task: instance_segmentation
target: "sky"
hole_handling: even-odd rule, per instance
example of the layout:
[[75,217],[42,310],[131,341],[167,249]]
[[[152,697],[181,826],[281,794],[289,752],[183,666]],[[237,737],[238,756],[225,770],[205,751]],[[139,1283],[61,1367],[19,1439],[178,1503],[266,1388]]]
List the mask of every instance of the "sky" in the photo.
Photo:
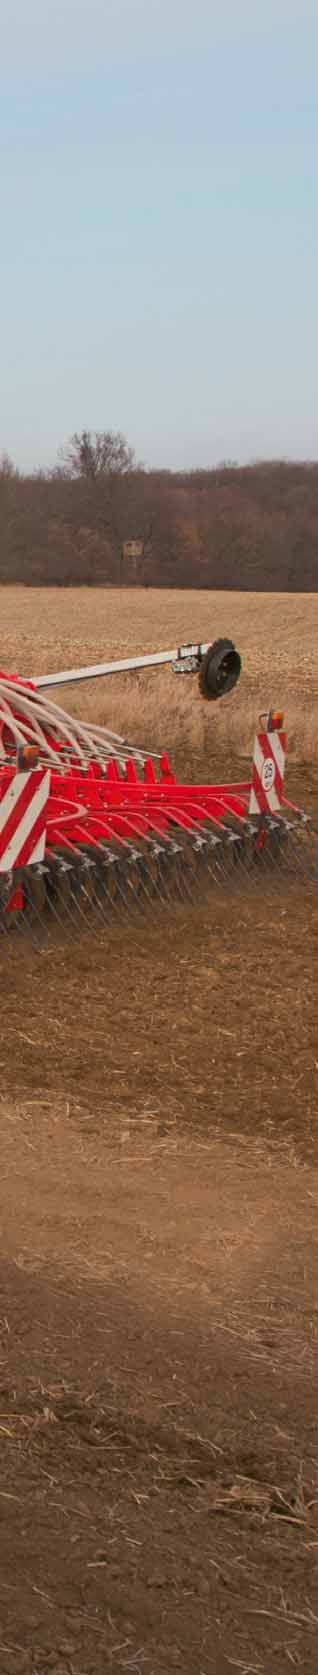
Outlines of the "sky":
[[69,435],[80,429],[120,429],[145,465],[183,469],[267,457],[318,458],[318,151],[318,0],[11,0],[2,16],[0,77],[1,383],[0,453],[6,451],[22,470],[51,466]]

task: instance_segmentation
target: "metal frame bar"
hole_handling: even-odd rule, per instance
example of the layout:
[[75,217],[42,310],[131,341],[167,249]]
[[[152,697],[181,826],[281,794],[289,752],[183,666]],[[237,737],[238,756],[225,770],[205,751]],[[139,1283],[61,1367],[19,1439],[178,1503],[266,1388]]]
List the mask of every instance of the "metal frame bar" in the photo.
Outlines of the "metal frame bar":
[[38,691],[70,684],[75,684],[83,681],[126,672],[165,665],[195,657],[200,661],[207,651],[211,642],[201,644],[184,645],[173,650],[132,657],[90,666],[84,666],[76,670],[62,671],[58,673],[30,677]]

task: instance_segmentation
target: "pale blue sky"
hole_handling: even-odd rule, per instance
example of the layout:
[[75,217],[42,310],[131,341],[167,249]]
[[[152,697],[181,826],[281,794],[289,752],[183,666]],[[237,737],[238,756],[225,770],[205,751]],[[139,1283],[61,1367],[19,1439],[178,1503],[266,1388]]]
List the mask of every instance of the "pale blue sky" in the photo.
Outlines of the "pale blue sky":
[[2,17],[0,87],[2,279],[2,386],[0,444],[23,468],[54,463],[58,447],[75,428],[121,428],[146,464],[182,467],[269,455],[318,457],[317,395],[318,375],[318,0],[314,0],[128,0],[10,0],[10,16]]

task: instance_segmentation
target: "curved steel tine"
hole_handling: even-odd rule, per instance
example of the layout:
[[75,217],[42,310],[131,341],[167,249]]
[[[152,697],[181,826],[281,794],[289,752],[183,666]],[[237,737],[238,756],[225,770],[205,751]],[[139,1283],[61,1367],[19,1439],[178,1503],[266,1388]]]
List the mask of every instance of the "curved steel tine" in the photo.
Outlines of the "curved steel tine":
[[306,835],[306,840],[310,847],[310,853],[312,858],[311,862],[312,870],[310,873],[310,877],[317,878],[318,874],[318,841],[316,833],[313,831],[309,831]]
[[90,934],[95,935],[96,934],[92,910],[92,894],[85,892],[85,881],[91,874],[93,864],[82,859],[74,865],[70,882],[71,892],[71,899],[73,906],[71,913],[71,919],[72,927],[79,929],[81,933],[88,930]]
[[222,837],[215,833],[211,833],[210,828],[204,828],[195,840],[193,846],[197,855],[201,861],[202,873],[208,884],[216,885],[219,889],[225,886],[227,890],[236,882],[236,868],[234,864],[234,855],[239,863],[242,840],[240,836],[230,829],[223,833]]
[[10,936],[10,913],[9,904],[11,896],[14,890],[14,874],[11,872],[1,875],[0,906],[0,926],[2,934],[6,936]]
[[117,884],[117,870],[116,874],[116,891],[112,896],[106,885],[107,877],[111,878],[115,872],[117,858],[112,853],[106,857],[103,851],[96,859],[96,869],[93,908],[93,912],[103,925],[108,927],[112,914],[117,915],[121,907],[121,901],[118,897]]
[[146,896],[143,880],[144,858],[142,852],[132,846],[126,858],[124,873],[125,880],[129,895],[125,898],[128,903],[129,908],[138,912],[145,910]]
[[[298,870],[301,870],[304,877],[312,881],[317,878],[318,872],[318,843],[315,832],[311,829],[302,827],[300,831],[298,836],[299,827],[292,826],[292,841],[295,857],[297,860]],[[301,836],[301,830],[303,833],[303,839]]]
[[[171,888],[175,882],[178,888],[179,871],[177,872],[179,858],[184,855],[183,846],[177,843],[168,836],[162,843],[158,840],[152,843],[146,856],[145,888],[149,904],[158,899],[164,907],[171,898]],[[147,866],[148,852],[151,861],[153,857],[155,864],[155,871]]]
[[193,883],[192,900],[195,894],[197,897],[209,883],[208,862],[208,844],[205,836],[202,832],[198,832],[191,840],[192,874]]
[[1,927],[5,933],[9,935],[14,931],[15,937],[23,935],[24,939],[28,938],[33,946],[38,946],[39,939],[35,932],[35,924],[41,925],[39,915],[33,908],[31,897],[27,897],[28,884],[30,880],[31,869],[27,867],[9,875],[6,890],[8,903],[15,889],[21,884],[23,895],[23,907],[12,910],[12,917],[10,910],[6,912],[4,906],[1,921]]
[[97,913],[99,908],[99,917],[103,917],[100,912],[96,889],[96,863],[94,859],[82,856],[79,865],[75,864],[73,880],[71,886],[72,911],[71,916],[72,926],[76,926],[81,934],[87,931],[96,939],[98,934]]
[[187,896],[187,890],[185,881],[184,856],[183,846],[172,839],[169,843],[169,858],[171,865],[171,869],[167,874],[167,889],[168,899],[170,899],[174,886],[181,899],[185,900]]
[[[140,903],[140,881],[139,870],[140,856],[139,851],[129,850],[124,850],[120,856],[116,856],[116,896],[108,898],[110,907],[121,913],[123,905],[126,910],[133,911]],[[105,899],[107,897],[106,885],[104,886]],[[133,881],[133,869],[135,869],[135,877]],[[136,886],[136,869],[137,871],[137,889]]]
[[[301,876],[307,876],[306,862],[302,850],[302,845],[298,842],[296,830],[291,822],[284,819],[268,822],[269,842],[267,860],[268,873],[271,867],[271,883],[274,876],[275,883],[280,883],[282,876],[297,879]],[[264,845],[264,852],[268,846]]]
[[144,860],[144,865],[142,869],[142,885],[148,906],[151,907],[156,900],[163,902],[165,899],[161,886],[161,871],[163,846],[152,842],[145,853]]
[[162,843],[154,841],[149,844],[142,858],[141,876],[142,888],[148,905],[152,906],[153,902],[160,901],[164,906],[169,898],[169,871],[170,849],[169,843]]
[[[1,933],[5,936],[9,936],[13,928],[13,923],[11,919],[11,914],[8,906],[13,888],[11,882],[12,875],[3,875],[3,879],[8,878],[8,883],[3,883],[0,900],[0,927]],[[21,909],[18,917],[23,917]]]
[[190,839],[190,865],[187,866],[187,889],[191,900],[198,896],[203,886],[208,884],[210,880],[208,866],[208,855],[209,851],[208,840],[202,830]]
[[262,835],[260,826],[256,822],[248,821],[247,825],[243,864],[248,887],[257,891],[259,883],[262,874],[262,885],[273,881],[278,884],[279,869],[275,865],[272,848],[268,836],[268,828],[264,829],[264,839],[262,843],[261,839]]
[[[84,904],[82,910],[85,927],[89,930],[93,928],[96,935],[101,926],[108,926],[111,912],[116,906],[115,900],[106,893],[100,861],[106,858],[95,851],[93,857],[84,856],[83,877],[87,876],[90,881],[90,888],[87,894],[87,908],[85,912],[85,886],[84,890]],[[104,911],[103,898],[107,899],[108,912]],[[112,860],[116,865],[116,858],[112,856]]]
[[158,845],[160,852],[158,858],[159,898],[164,907],[169,901],[171,896],[170,885],[172,878],[172,872],[174,865],[174,853],[169,839],[167,839],[164,845]]
[[[167,892],[165,888],[164,875],[167,870],[167,862],[169,854],[168,846],[152,843],[144,851],[134,850],[132,854],[133,864],[137,866],[138,876],[138,887],[136,893],[132,891],[129,900],[129,906],[145,912],[150,905],[158,898],[162,901],[167,900]],[[150,864],[153,859],[155,863],[155,871]],[[127,873],[129,881],[129,864]]]
[[195,896],[196,890],[195,886],[196,884],[194,872],[191,873],[191,868],[185,853],[177,866],[177,887],[183,900],[192,902]]
[[234,830],[229,830],[225,841],[226,861],[226,888],[232,891],[240,891],[243,884],[245,888],[249,880],[249,871],[245,841],[243,835]]
[[[218,887],[223,885],[227,881],[228,873],[228,869],[226,866],[226,853],[224,839],[219,837],[214,834],[210,834],[208,840],[209,851],[208,868],[209,876]],[[214,865],[212,865],[212,856],[214,860]]]
[[74,916],[71,905],[69,890],[65,887],[63,901],[59,904],[59,891],[57,886],[64,881],[64,885],[71,887],[72,863],[67,861],[55,855],[49,858],[47,882],[47,909],[58,928],[64,931],[71,927],[73,933],[74,927]]
[[[126,908],[131,906],[131,899],[125,890],[125,868],[122,855],[116,854],[110,849],[101,850],[97,871],[97,883],[96,906],[97,912],[101,914],[104,921],[108,922],[110,914],[120,915],[122,911],[122,905]],[[107,887],[107,877],[115,882],[115,889],[112,893]]]
[[145,914],[152,908],[159,896],[158,883],[154,875],[150,868],[150,852],[148,858],[147,854],[140,856],[139,869],[139,890],[136,895],[135,902],[136,908],[141,910]]
[[[24,900],[24,907],[20,915],[21,922],[18,926],[19,931],[22,930],[25,935],[29,935],[34,945],[38,947],[40,938],[44,940],[48,930],[45,914],[45,885],[43,881],[43,868],[40,866],[35,868],[26,868],[22,881]],[[38,882],[43,885],[42,900],[42,908],[38,905],[33,888]]]

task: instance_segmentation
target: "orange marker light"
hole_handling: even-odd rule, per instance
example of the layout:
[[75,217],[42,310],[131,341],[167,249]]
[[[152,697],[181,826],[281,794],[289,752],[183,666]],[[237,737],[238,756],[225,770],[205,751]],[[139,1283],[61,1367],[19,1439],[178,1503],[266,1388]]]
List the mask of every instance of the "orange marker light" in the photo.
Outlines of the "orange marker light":
[[30,744],[32,745],[26,745],[21,747],[18,752],[18,766],[20,770],[29,770],[37,766],[39,758],[39,754],[37,746]]
[[271,730],[278,730],[282,728],[284,723],[284,713],[278,710],[271,712],[270,718]]
[[271,710],[268,712],[261,712],[259,719],[260,724],[264,724],[265,731],[269,732],[282,729],[284,722],[284,713],[279,710]]

